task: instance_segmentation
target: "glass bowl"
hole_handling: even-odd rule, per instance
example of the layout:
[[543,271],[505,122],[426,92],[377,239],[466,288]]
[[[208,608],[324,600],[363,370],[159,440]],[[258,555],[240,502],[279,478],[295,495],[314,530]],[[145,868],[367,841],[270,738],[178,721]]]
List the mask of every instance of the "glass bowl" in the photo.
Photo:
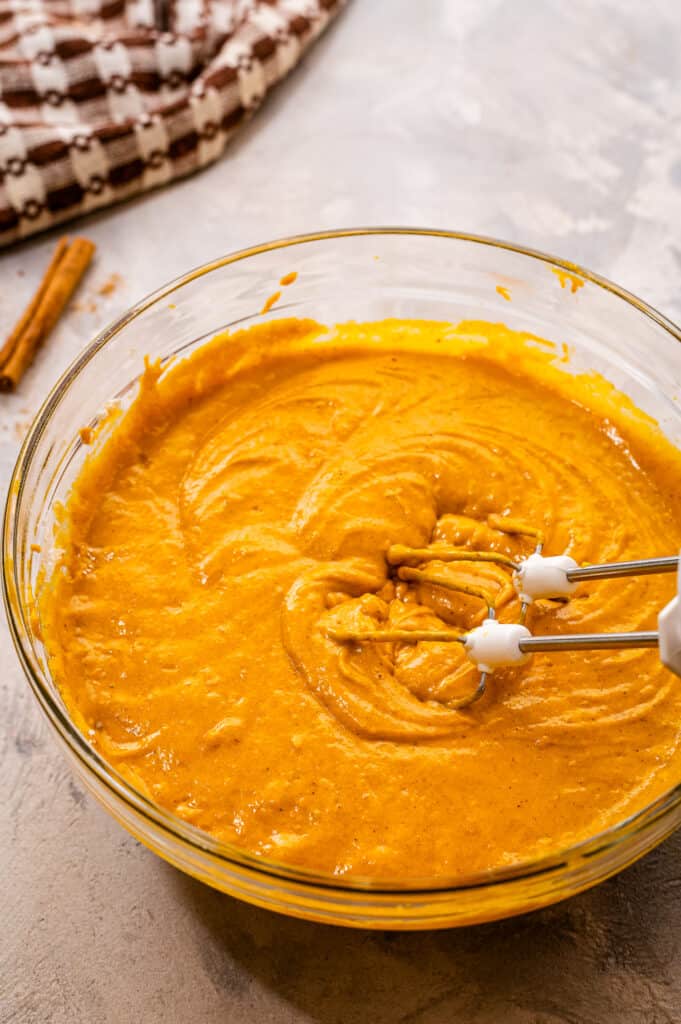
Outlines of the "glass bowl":
[[261,321],[263,304],[283,274],[297,270],[299,278],[267,316],[308,316],[328,323],[396,317],[447,320],[488,319],[570,346],[572,370],[600,372],[658,421],[673,443],[681,448],[681,410],[676,382],[681,378],[681,331],[637,298],[590,272],[545,255],[491,239],[446,232],[410,229],[372,229],[329,232],[280,240],[226,256],[189,273],[141,301],[100,334],[60,379],[41,408],[22,447],[10,486],[3,528],[3,587],[11,632],[27,679],[77,775],[101,803],[134,836],[172,864],[213,887],[269,909],[323,922],[386,929],[417,929],[469,924],[521,913],[567,897],[619,871],[660,842],[681,823],[681,785],[674,788],[646,808],[604,832],[549,857],[464,879],[410,878],[388,886],[365,878],[345,879],[293,869],[220,842],[149,801],[104,761],[71,721],[47,665],[35,611],[34,592],[49,561],[55,506],[65,498],[86,454],[78,429],[96,422],[111,402],[124,406],[132,399],[145,355],[166,359],[187,353],[220,330]]

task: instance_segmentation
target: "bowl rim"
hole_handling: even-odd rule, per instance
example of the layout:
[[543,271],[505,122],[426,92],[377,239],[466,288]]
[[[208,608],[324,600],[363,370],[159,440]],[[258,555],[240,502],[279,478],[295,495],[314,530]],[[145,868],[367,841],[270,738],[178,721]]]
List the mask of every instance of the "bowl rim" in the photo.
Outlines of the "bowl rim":
[[472,875],[388,881],[359,876],[344,877],[288,865],[219,840],[161,807],[136,789],[92,748],[43,679],[49,674],[36,657],[29,641],[28,613],[16,579],[17,551],[16,517],[28,468],[51,416],[84,367],[116,335],[143,312],[187,284],[218,269],[263,253],[311,243],[363,236],[412,236],[441,238],[509,251],[576,275],[619,298],[656,323],[675,340],[681,343],[681,329],[648,303],[604,277],[577,264],[526,246],[484,235],[440,229],[402,226],[374,226],[329,230],[286,236],[228,253],[169,281],[137,302],[99,332],[59,377],[40,407],[21,446],[9,482],[2,525],[2,593],[10,632],[22,667],[36,699],[62,741],[89,774],[93,774],[109,792],[167,836],[190,846],[195,852],[218,859],[226,868],[246,870],[264,879],[275,878],[297,883],[308,889],[329,890],[336,893],[438,897],[548,875],[614,847],[647,829],[681,804],[681,782],[638,811],[594,835],[552,853]]

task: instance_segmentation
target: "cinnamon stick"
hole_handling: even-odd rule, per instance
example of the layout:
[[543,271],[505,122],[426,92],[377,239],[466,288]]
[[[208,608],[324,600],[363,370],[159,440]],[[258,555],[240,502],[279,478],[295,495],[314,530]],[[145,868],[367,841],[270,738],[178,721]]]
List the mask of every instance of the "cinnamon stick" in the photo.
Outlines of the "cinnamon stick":
[[68,246],[68,238],[62,238],[57,244],[48,267],[38,288],[23,314],[0,350],[0,367],[3,366],[13,352],[21,336],[26,329],[31,319],[35,314],[39,304],[45,293],[56,268],[63,256]]
[[39,287],[25,311],[0,351],[0,391],[6,392],[14,390],[32,362],[37,350],[53,329],[91,261],[95,248],[94,244],[85,238],[77,238],[70,242],[65,237],[58,244]]

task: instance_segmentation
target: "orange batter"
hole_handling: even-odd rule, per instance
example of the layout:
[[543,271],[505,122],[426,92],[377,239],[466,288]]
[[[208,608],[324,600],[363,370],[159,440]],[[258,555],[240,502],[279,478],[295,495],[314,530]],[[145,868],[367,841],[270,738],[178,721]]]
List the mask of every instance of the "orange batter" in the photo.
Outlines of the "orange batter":
[[[384,556],[390,543],[421,547],[434,541],[521,556],[533,543],[495,529],[488,516],[514,517],[545,531],[547,554],[568,553],[580,562],[671,554],[680,548],[681,456],[644,416],[598,377],[573,378],[553,361],[550,347],[496,325],[390,321],[325,329],[310,321],[283,320],[216,340],[166,371],[148,365],[133,407],[101,428],[68,503],[59,537],[64,554],[42,595],[42,623],[54,673],[74,718],[97,750],[142,791],[192,824],[254,853],[328,872],[391,879],[465,875],[558,849],[622,819],[680,779],[681,686],[650,650],[536,655],[523,666],[494,673],[482,701],[460,712],[455,701],[475,687],[475,671],[458,645],[342,643],[328,636],[339,625],[467,629],[482,620],[481,600],[430,585],[396,582]],[[670,577],[583,584],[568,604],[538,602],[527,622],[534,633],[655,628],[657,611],[673,595]],[[517,621],[519,607],[505,567],[483,564],[438,566],[453,579],[481,584],[495,594],[501,620]]]

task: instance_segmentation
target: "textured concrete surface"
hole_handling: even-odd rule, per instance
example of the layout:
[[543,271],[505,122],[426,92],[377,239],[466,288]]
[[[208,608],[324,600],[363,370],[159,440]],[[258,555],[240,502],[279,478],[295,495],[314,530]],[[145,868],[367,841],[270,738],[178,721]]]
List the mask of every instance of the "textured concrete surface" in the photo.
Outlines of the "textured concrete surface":
[[[82,224],[101,249],[86,292],[16,396],[0,401],[0,484],[4,488],[24,430],[50,384],[95,330],[135,299],[185,269],[237,247],[294,231],[359,224],[402,223],[442,226],[493,234],[558,253],[608,275],[681,321],[681,4],[674,0],[354,0],[345,15],[228,150],[224,160],[198,177]],[[564,905],[514,921],[456,932],[396,936],[347,932],[279,918],[224,898],[177,874],[125,835],[73,782],[23,681],[3,620],[0,624],[0,1024],[160,1024],[256,1022],[542,1024],[664,1024],[681,1020],[681,834],[617,879]],[[26,299],[54,240],[44,237],[0,256],[0,320],[5,331]],[[108,296],[96,292],[116,272],[123,280]]]

